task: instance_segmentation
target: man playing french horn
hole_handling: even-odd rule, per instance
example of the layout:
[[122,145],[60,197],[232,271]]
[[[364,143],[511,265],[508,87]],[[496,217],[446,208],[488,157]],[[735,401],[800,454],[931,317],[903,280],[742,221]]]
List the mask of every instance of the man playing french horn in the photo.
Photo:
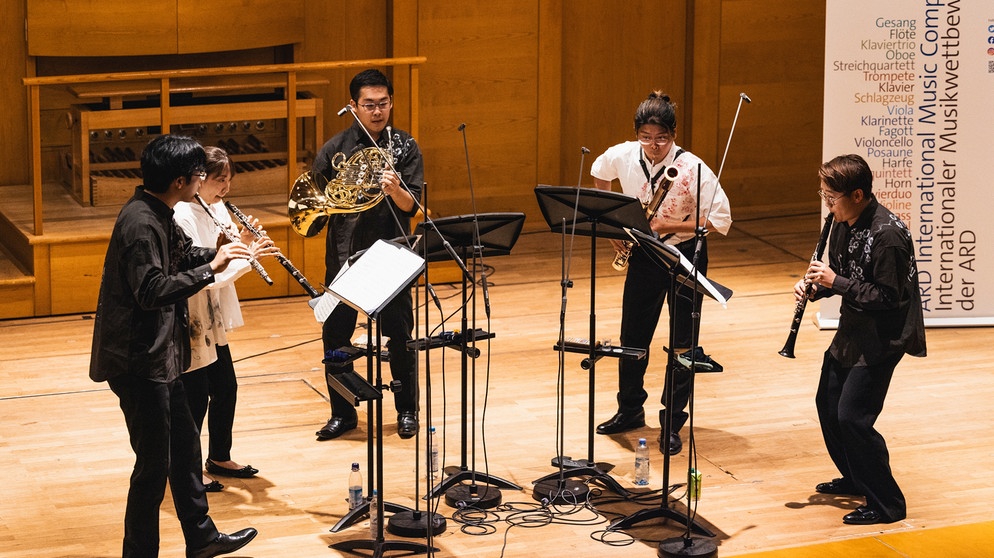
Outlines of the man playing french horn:
[[[673,245],[692,261],[695,242],[698,172],[701,184],[701,224],[708,230],[727,234],[731,224],[729,202],[715,175],[699,158],[676,145],[676,121],[675,108],[668,95],[653,91],[638,107],[634,118],[636,141],[628,141],[609,148],[593,162],[591,172],[597,189],[610,190],[614,180],[619,180],[623,193],[639,198],[647,207],[657,207],[649,217],[651,229],[666,243]],[[669,270],[655,262],[642,248],[635,246],[629,255],[623,296],[620,341],[623,346],[647,350],[644,360],[619,359],[619,377],[618,410],[614,416],[597,427],[598,434],[614,434],[645,426],[644,403],[648,396],[644,388],[644,377],[649,361],[649,348],[673,277]],[[690,398],[690,370],[679,364],[673,368],[673,408],[671,433],[661,432],[660,451],[675,454],[683,447],[679,432],[688,418],[685,408]],[[693,316],[700,311],[700,298],[694,297],[692,289],[680,286],[669,306],[674,325],[674,350],[677,355],[697,345],[697,340],[692,338]],[[697,269],[706,274],[708,261],[706,238],[697,261]],[[628,249],[621,241],[612,240],[615,250],[622,251]],[[697,363],[704,359],[703,351],[698,351]],[[664,390],[662,401],[665,406],[667,395]],[[660,424],[664,423],[661,409]]]
[[[328,219],[325,284],[330,284],[351,255],[368,248],[379,239],[390,239],[410,233],[409,223],[416,210],[415,196],[420,197],[423,185],[424,167],[419,147],[411,135],[388,126],[393,102],[393,88],[388,78],[379,70],[371,69],[358,73],[350,83],[350,107],[355,117],[351,126],[330,139],[317,154],[312,170],[333,183],[338,175],[355,171],[341,165],[372,146],[366,131],[392,159],[396,173],[388,168],[374,169],[383,201],[352,212],[336,212]],[[412,339],[413,313],[411,291],[404,288],[381,312],[377,323],[384,337],[388,337],[389,363],[393,379],[401,382],[401,390],[395,393],[395,406],[398,413],[397,430],[401,438],[411,438],[418,432],[416,358],[406,343]],[[322,336],[325,355],[351,343],[357,321],[357,310],[340,303],[323,324]],[[319,440],[333,439],[357,427],[357,414],[354,406],[329,386],[332,418],[315,434]],[[326,374],[347,372],[351,369],[326,365]],[[378,152],[373,149],[369,158],[379,159]]]

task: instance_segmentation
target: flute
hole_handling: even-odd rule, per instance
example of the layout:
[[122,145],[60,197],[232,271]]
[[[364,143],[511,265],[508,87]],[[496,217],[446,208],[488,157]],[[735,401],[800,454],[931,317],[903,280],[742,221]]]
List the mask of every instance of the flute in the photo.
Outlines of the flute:
[[[321,297],[321,293],[314,288],[297,268],[280,252],[274,255],[278,261],[305,290],[311,298]],[[232,214],[245,228],[258,238],[262,238],[264,236],[262,232],[253,226],[249,221],[248,217],[229,201],[225,200],[224,204]]]
[[[196,193],[194,196],[202,207],[215,223],[222,233],[229,241],[236,242],[240,242],[240,238],[233,233],[228,226],[221,222],[213,212],[208,204]],[[255,258],[249,257],[248,261],[251,266],[262,278],[269,286],[273,285],[273,281],[260,263]]]

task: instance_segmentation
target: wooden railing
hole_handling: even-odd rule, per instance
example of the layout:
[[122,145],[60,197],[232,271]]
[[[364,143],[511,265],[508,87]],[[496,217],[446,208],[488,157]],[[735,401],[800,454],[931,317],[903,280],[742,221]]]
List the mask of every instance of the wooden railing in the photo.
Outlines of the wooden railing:
[[[297,73],[363,67],[408,66],[410,70],[410,132],[416,135],[418,124],[418,65],[423,64],[428,60],[424,57],[391,58],[228,67],[89,74],[32,77],[24,78],[23,83],[28,89],[30,128],[33,221],[34,235],[42,235],[44,228],[43,221],[40,88],[45,87],[90,83],[158,80],[160,125],[162,130],[170,130],[170,104],[171,80],[187,78],[230,76],[247,76],[265,74],[282,74],[285,78],[285,92],[287,127],[287,153],[297,153]],[[288,191],[295,178],[289,173]]]

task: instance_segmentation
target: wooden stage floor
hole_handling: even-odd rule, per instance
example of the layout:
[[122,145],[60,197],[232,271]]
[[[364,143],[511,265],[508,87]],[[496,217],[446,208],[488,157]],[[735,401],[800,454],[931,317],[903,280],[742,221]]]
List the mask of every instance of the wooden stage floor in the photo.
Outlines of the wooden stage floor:
[[[807,213],[740,216],[728,238],[711,237],[711,278],[735,291],[726,309],[710,301],[703,308],[702,343],[726,371],[697,377],[693,460],[684,428],[685,450],[671,461],[671,482],[680,482],[690,464],[704,474],[697,519],[713,530],[722,557],[793,548],[803,556],[991,556],[988,530],[955,531],[956,527],[992,521],[994,457],[990,404],[994,396],[989,329],[929,329],[927,359],[906,358],[899,366],[878,428],[888,440],[894,472],[909,501],[909,518],[889,526],[844,526],[840,518],[859,502],[814,493],[813,486],[836,475],[823,446],[813,400],[822,354],[832,335],[811,323],[819,305],[809,304],[793,360],[779,357],[794,306],[790,290],[812,252],[821,223],[814,207]],[[651,440],[654,498],[626,499],[596,488],[591,507],[536,509],[531,482],[554,471],[549,460],[557,454],[558,354],[552,350],[561,311],[561,237],[547,232],[524,233],[510,256],[488,258],[492,319],[477,304],[477,326],[496,334],[471,364],[475,385],[475,445],[468,466],[524,486],[524,490],[502,490],[504,506],[481,513],[458,513],[443,501],[417,504],[421,511],[435,505],[449,528],[434,539],[438,556],[480,557],[585,555],[628,558],[656,556],[657,541],[682,535],[682,526],[657,519],[623,532],[604,533],[609,521],[658,504],[663,459],[656,449],[666,324],[657,329],[648,379],[647,427],[616,436],[595,436],[595,460],[615,465],[610,476],[625,489],[633,489],[633,450],[639,436]],[[93,315],[0,321],[0,476],[0,554],[6,558],[120,556],[124,506],[133,457],[117,400],[106,386],[87,379]],[[224,492],[209,495],[212,516],[224,532],[254,525],[261,535],[237,556],[321,557],[342,555],[328,544],[369,537],[363,522],[334,534],[329,531],[346,513],[346,481],[352,461],[359,461],[366,476],[366,412],[360,411],[360,427],[340,440],[315,442],[314,433],[330,415],[321,362],[320,329],[303,297],[244,302],[245,325],[230,337],[240,383],[233,458],[261,469],[256,479],[222,479]],[[460,353],[436,350],[431,352],[432,421],[442,436],[444,466],[460,466]],[[385,499],[412,508],[425,488],[415,477],[415,443],[398,439],[390,395],[384,413]],[[564,362],[564,448],[567,456],[587,457],[588,373],[580,368],[580,355],[569,354]],[[575,238],[566,316],[566,336],[587,337],[591,283],[589,237]],[[597,338],[618,340],[622,276],[609,268],[613,254],[604,241],[598,243],[596,283]],[[596,364],[595,416],[598,423],[615,412],[616,363],[606,358]],[[182,556],[183,539],[167,492],[161,523],[161,556]],[[933,550],[896,551],[882,536],[932,536]],[[457,286],[437,285],[445,313],[457,313],[461,294]],[[850,542],[841,553],[802,553],[813,544]],[[433,308],[429,318],[433,328],[441,319]]]

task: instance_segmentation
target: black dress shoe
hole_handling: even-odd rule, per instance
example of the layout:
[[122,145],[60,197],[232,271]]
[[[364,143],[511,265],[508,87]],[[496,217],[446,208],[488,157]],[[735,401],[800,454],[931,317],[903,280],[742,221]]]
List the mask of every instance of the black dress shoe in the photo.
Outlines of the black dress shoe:
[[234,533],[230,534],[219,534],[218,537],[200,549],[187,551],[187,558],[212,558],[212,557],[233,552],[243,547],[255,538],[257,534],[257,530],[253,528],[247,528]]
[[399,437],[403,439],[409,439],[415,436],[419,430],[419,423],[415,412],[405,411],[398,414],[397,423],[397,429]]
[[634,414],[625,414],[619,411],[607,421],[597,426],[596,431],[598,434],[605,435],[620,433],[645,426],[645,416],[644,411],[640,411]]
[[889,523],[893,522],[883,518],[879,512],[870,508],[861,506],[852,512],[844,516],[843,521],[846,524],[861,525],[868,525],[880,523]]
[[221,492],[224,487],[221,483],[216,480],[212,480],[211,482],[204,485],[205,491],[208,492]]
[[660,452],[668,451],[669,455],[677,455],[682,449],[682,441],[678,432],[674,432],[669,435],[667,442],[666,449],[664,450],[663,439],[662,435],[659,440],[659,444]]
[[254,476],[258,473],[258,469],[254,468],[249,465],[247,465],[239,469],[232,469],[221,466],[209,459],[206,459],[206,469],[208,473],[218,476],[225,476],[239,478],[249,478]]
[[830,481],[817,484],[815,488],[816,492],[824,494],[843,495],[859,495],[854,483],[848,479],[844,478],[836,478]]
[[328,440],[336,438],[348,431],[357,428],[357,418],[353,417],[349,419],[337,416],[332,416],[331,418],[322,429],[318,430],[315,434],[318,440]]

